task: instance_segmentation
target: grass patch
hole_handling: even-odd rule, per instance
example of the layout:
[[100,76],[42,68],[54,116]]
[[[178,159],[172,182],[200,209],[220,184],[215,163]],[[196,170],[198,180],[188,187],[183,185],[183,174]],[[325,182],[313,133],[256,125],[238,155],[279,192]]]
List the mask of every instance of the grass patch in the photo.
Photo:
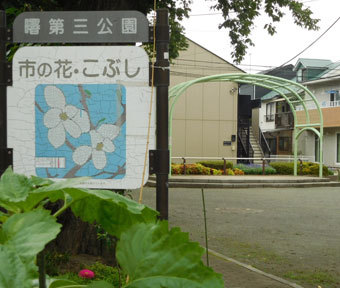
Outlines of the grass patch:
[[[311,284],[316,286],[317,288],[317,285],[324,287],[322,288],[327,288],[323,285],[333,285],[337,282],[335,278],[330,274],[326,271],[320,271],[314,270],[316,271],[291,271],[284,274],[284,277],[297,281],[299,281]],[[336,287],[334,286],[328,286],[331,287]]]
[[256,244],[252,244],[228,239],[224,239],[226,243],[226,254],[231,257],[241,261],[244,261],[253,265],[254,266],[259,263],[272,264],[280,264],[286,261],[285,259],[272,251],[265,249],[260,246]]

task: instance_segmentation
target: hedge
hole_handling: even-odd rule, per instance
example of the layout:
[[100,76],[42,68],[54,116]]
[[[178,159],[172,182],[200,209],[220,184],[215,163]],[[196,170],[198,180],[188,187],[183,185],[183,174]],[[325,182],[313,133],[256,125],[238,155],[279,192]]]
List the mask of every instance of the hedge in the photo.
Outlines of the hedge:
[[[297,171],[298,175],[314,175],[318,176],[319,174],[319,165],[318,163],[308,162],[302,162],[302,168],[301,170],[300,163],[298,163]],[[294,173],[294,163],[292,162],[274,162],[270,163],[270,165],[277,170],[277,174],[286,175],[293,175]],[[323,176],[327,176],[329,175],[329,171],[327,167],[323,165]]]
[[[216,160],[214,161],[203,161],[197,162],[197,163],[202,165],[206,167],[213,168],[211,169],[223,170],[224,166],[224,160]],[[233,163],[229,161],[226,161],[226,169],[233,169]]]
[[[262,165],[258,164],[248,164],[250,165],[242,164],[238,164],[234,167],[237,168],[243,171],[245,175],[261,175],[263,174],[263,170]],[[268,175],[277,174],[277,170],[270,166],[266,166],[265,169],[265,175]]]
[[[194,163],[196,164],[186,164],[186,175],[222,175],[222,171],[215,169],[206,167],[198,163]],[[173,175],[177,175],[184,174],[184,165],[182,164],[171,164],[171,171]]]

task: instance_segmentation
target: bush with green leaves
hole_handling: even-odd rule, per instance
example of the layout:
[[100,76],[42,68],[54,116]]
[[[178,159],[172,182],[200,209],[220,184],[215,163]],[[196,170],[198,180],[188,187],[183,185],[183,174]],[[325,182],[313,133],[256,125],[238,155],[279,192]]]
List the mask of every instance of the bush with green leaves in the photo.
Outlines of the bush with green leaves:
[[[209,268],[203,265],[201,258],[204,252],[203,248],[189,240],[188,233],[181,232],[179,228],[169,229],[166,221],[158,221],[158,212],[111,191],[99,190],[91,190],[77,187],[84,179],[79,178],[56,182],[33,176],[29,178],[23,175],[15,174],[10,168],[1,176],[0,187],[0,261],[0,288],[11,288],[15,287],[26,288],[38,287],[38,269],[36,265],[37,256],[51,240],[55,239],[61,228],[61,224],[57,223],[57,218],[69,207],[76,216],[87,222],[99,224],[106,231],[118,239],[116,250],[117,260],[122,270],[128,277],[129,281],[122,283],[121,287],[131,288],[162,287],[199,287],[224,287],[222,276]],[[77,288],[112,288],[112,285],[104,281],[95,282],[85,285],[69,280],[53,279],[46,280],[48,288],[64,288],[68,287]],[[44,205],[49,202],[53,202],[63,200],[63,206],[52,215],[49,210],[44,209]]]
[[[234,167],[237,168],[243,171],[245,175],[262,175],[263,173],[263,168],[261,164],[238,164]],[[276,169],[270,166],[266,165],[265,168],[265,175],[270,175],[277,174],[277,173]]]
[[[299,161],[298,163],[297,170],[298,175],[313,175],[318,176],[319,174],[319,165],[318,163],[308,162],[302,162],[302,168]],[[278,174],[285,175],[293,175],[294,173],[294,163],[292,162],[271,162],[271,166],[275,168]],[[329,169],[325,166],[323,164],[323,176],[328,176],[329,174]]]
[[[224,168],[224,160],[216,160],[212,161],[201,161],[196,163],[198,163],[206,167],[207,167],[218,170],[223,170]],[[233,169],[233,163],[230,161],[226,161],[226,169]]]
[[[222,171],[220,170],[215,169],[206,167],[198,163],[193,163],[195,164],[186,164],[185,167],[185,174],[188,175],[222,175]],[[173,175],[179,175],[184,174],[184,164],[171,164],[171,171]]]
[[113,287],[119,287],[120,283],[122,279],[126,280],[126,276],[122,271],[118,271],[118,268],[105,265],[99,262],[97,262],[93,264],[88,266],[85,266],[85,270],[86,269],[93,271],[95,276],[93,279],[88,279],[79,277],[78,273],[68,273],[60,276],[57,278],[62,278],[66,279],[70,281],[76,282],[80,284],[90,284],[93,282],[104,281],[108,283],[113,285]]

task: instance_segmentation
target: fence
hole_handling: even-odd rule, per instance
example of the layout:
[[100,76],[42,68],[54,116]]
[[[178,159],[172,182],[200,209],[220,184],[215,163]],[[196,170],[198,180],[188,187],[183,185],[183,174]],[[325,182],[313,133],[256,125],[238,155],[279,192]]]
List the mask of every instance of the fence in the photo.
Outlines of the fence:
[[[267,157],[259,158],[251,158],[229,157],[171,157],[171,159],[180,159],[182,160],[183,168],[183,174],[186,175],[186,170],[187,160],[222,160],[223,162],[223,175],[227,175],[226,170],[226,162],[229,160],[233,161],[246,160],[262,160],[262,175],[265,175],[265,168],[266,162],[268,163],[276,161],[284,161],[291,162],[295,159],[290,156],[286,156],[288,157],[275,157],[265,158]],[[302,168],[302,161],[310,161],[310,157],[301,157],[297,160],[299,161],[299,165],[300,171]],[[170,170],[170,175],[171,173],[171,168]]]

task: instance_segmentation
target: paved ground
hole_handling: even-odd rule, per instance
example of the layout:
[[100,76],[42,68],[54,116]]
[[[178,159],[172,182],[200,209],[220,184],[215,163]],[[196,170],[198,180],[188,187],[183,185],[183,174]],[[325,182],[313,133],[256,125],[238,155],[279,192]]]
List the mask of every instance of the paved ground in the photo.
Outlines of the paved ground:
[[[340,217],[339,209],[340,190],[336,187],[316,188],[287,188],[205,189],[205,196],[208,221],[209,248],[230,257],[252,265],[269,273],[282,277],[289,275],[294,278],[298,274],[301,280],[289,280],[293,282],[298,282],[304,287],[317,287],[318,283],[322,288],[333,287],[340,287]],[[204,245],[204,226],[201,189],[171,188],[169,192],[169,220],[171,225],[179,226],[190,233],[192,239]],[[216,258],[212,258],[213,266],[220,272],[224,274],[226,287],[237,288],[290,287],[231,263],[227,263]],[[144,188],[144,203],[154,208],[155,198],[155,188]]]

